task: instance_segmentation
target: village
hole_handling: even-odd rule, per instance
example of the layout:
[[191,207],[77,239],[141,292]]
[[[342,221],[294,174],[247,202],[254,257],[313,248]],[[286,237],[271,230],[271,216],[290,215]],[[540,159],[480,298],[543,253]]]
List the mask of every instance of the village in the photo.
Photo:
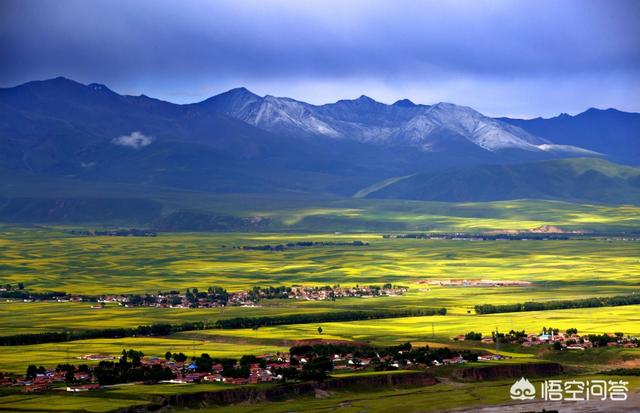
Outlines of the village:
[[252,355],[242,356],[239,360],[212,358],[206,353],[198,357],[188,357],[184,354],[167,352],[164,357],[149,357],[135,350],[123,351],[120,356],[88,354],[77,357],[83,362],[99,362],[93,366],[82,364],[76,366],[68,363],[52,368],[29,366],[24,377],[0,372],[0,386],[21,388],[23,392],[42,392],[50,390],[81,392],[116,386],[126,383],[155,384],[216,383],[236,385],[291,381],[320,381],[328,378],[329,372],[370,370],[379,371],[418,368],[474,362],[481,360],[497,359],[492,355],[486,356],[467,350],[451,350],[447,348],[412,347],[410,343],[380,348],[363,343],[343,342],[330,342],[319,340],[302,340],[300,345],[291,348],[289,352],[281,352],[256,356]]
[[272,299],[321,300],[332,300],[349,297],[365,298],[374,297],[391,297],[403,295],[408,291],[408,287],[389,284],[377,285],[343,287],[339,285],[313,286],[304,286],[296,285],[289,287],[281,286],[255,287],[248,291],[227,292],[224,288],[214,286],[202,291],[197,288],[188,288],[183,292],[176,291],[160,292],[149,294],[119,294],[98,296],[78,295],[69,294],[62,292],[32,292],[25,289],[24,284],[20,282],[19,286],[6,285],[0,288],[0,298],[10,301],[17,300],[25,302],[51,301],[56,302],[87,302],[92,303],[91,308],[98,310],[103,308],[110,303],[115,303],[124,307],[196,308],[212,308],[230,306],[241,306],[252,307],[259,306],[259,301]]
[[102,304],[116,302],[125,307],[143,306],[173,308],[211,308],[229,306],[258,306],[261,300],[280,299],[291,299],[315,301],[320,300],[334,300],[339,298],[352,297],[366,298],[371,297],[390,297],[402,295],[408,291],[408,287],[385,284],[381,286],[365,286],[342,287],[338,285],[311,287],[295,285],[291,287],[255,287],[249,291],[228,292],[220,287],[211,287],[205,292],[201,292],[197,288],[187,289],[185,293],[180,293],[176,291],[155,294],[139,295],[113,295],[101,297],[98,302]]
[[635,348],[639,346],[640,340],[636,337],[625,336],[622,332],[598,334],[589,334],[579,335],[577,329],[571,328],[562,333],[559,329],[544,327],[540,333],[536,334],[527,334],[524,330],[520,331],[516,331],[512,330],[507,333],[492,332],[491,336],[484,335],[472,331],[466,334],[456,336],[451,339],[454,341],[463,341],[468,340],[479,341],[484,344],[506,343],[511,344],[517,344],[526,347],[549,345],[556,350],[574,350],[583,351],[595,347],[612,347]]
[[506,280],[476,279],[435,279],[431,280],[421,280],[416,282],[419,284],[424,284],[436,286],[451,287],[528,287],[532,285],[532,283],[528,281],[512,280]]

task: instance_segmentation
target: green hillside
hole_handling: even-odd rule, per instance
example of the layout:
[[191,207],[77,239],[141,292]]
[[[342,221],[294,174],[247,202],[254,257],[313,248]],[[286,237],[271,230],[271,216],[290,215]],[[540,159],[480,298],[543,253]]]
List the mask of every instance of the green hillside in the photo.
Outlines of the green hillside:
[[595,158],[573,158],[529,163],[514,165],[493,165],[451,169],[417,174],[407,178],[375,185],[358,193],[366,193],[368,198],[384,198],[460,202],[474,201],[479,202],[528,198],[533,199],[565,200],[577,202],[591,202],[607,204],[640,203],[640,169],[619,165]]
[[75,179],[54,177],[46,178],[0,170],[0,224],[51,224],[73,226],[125,226],[152,227],[162,230],[201,231],[270,231],[287,230],[316,232],[337,231],[451,230],[472,231],[494,229],[527,229],[546,224],[572,229],[603,231],[634,230],[640,223],[640,207],[631,205],[623,206],[529,199],[489,202],[442,202],[393,199],[349,198],[318,193],[296,192],[273,194],[243,193],[213,193],[162,187],[152,188],[135,184],[95,183]]

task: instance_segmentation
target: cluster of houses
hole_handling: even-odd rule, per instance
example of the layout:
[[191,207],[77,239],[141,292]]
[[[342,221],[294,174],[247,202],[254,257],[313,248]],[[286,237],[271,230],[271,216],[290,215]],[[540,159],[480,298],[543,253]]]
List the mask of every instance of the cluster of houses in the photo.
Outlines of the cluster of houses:
[[557,227],[549,226],[543,226],[525,231],[511,230],[505,230],[489,231],[475,234],[462,232],[452,233],[420,233],[398,234],[384,234],[382,238],[393,239],[411,239],[434,240],[449,240],[472,241],[511,241],[534,240],[566,240],[571,239],[571,236],[584,235],[586,232],[576,231],[566,231]]
[[397,296],[402,295],[408,291],[408,287],[400,286],[394,286],[390,284],[386,284],[382,286],[358,286],[348,287],[332,286],[314,287],[292,286],[287,298],[310,300],[331,300],[336,298],[351,297],[365,297],[388,296]]
[[72,230],[68,232],[73,235],[88,236],[118,236],[141,237],[157,237],[157,232],[153,230],[147,229],[142,229],[132,228],[124,229],[120,229],[104,230]]
[[147,306],[152,307],[177,308],[212,308],[228,306],[240,306],[251,307],[259,305],[260,301],[268,299],[326,300],[349,297],[358,297],[362,298],[383,296],[388,297],[402,295],[408,291],[408,287],[385,284],[381,285],[342,287],[338,285],[332,286],[304,286],[255,288],[249,291],[227,292],[223,290],[217,293],[200,292],[196,289],[182,293],[176,291],[154,294],[148,294],[144,296],[130,295],[113,295],[103,296],[98,299],[99,304],[91,307],[99,310],[105,303],[115,303],[127,307]]
[[96,296],[73,295],[60,292],[46,293],[32,293],[21,289],[18,294],[12,290],[10,296],[4,297],[2,292],[7,290],[0,289],[0,298],[5,298],[9,301],[19,300],[26,302],[48,301],[63,302],[86,302],[91,303],[91,309],[102,310],[106,304],[113,303],[126,307],[138,307],[142,306],[168,308],[213,308],[229,306],[238,306],[253,307],[258,306],[260,301],[268,299],[328,300],[347,297],[389,297],[402,295],[408,291],[408,287],[385,284],[379,285],[343,287],[338,285],[330,286],[303,286],[295,285],[291,287],[257,287],[248,291],[228,292],[220,287],[213,287],[205,291],[200,291],[196,288],[188,289],[184,292],[173,291],[142,295],[136,294],[127,294]]
[[443,279],[439,280],[424,280],[418,281],[418,284],[423,284],[448,287],[528,287],[532,285],[532,283],[528,281],[510,280],[501,280],[501,281],[486,279]]
[[[283,378],[274,372],[274,366],[278,366],[278,363],[272,363],[261,367],[261,363],[253,363],[248,366],[249,373],[248,377],[231,377],[223,375],[224,367],[221,363],[214,363],[210,372],[198,372],[198,367],[196,363],[187,361],[183,362],[170,361],[163,358],[150,357],[141,359],[142,365],[150,366],[157,365],[164,367],[168,367],[173,372],[174,378],[160,382],[163,383],[181,384],[188,383],[215,382],[229,384],[255,384],[269,382]],[[265,357],[271,357],[269,356],[261,356],[258,358]]]
[[[273,373],[273,368],[289,365],[285,361],[279,361],[270,363],[263,368],[257,363],[249,365],[249,377],[224,377],[222,364],[213,364],[211,372],[198,372],[198,367],[192,362],[179,362],[153,357],[145,357],[140,360],[143,367],[159,366],[170,369],[173,374],[173,378],[160,383],[187,383],[216,382],[230,384],[254,384],[274,381],[283,378]],[[53,388],[65,388],[69,392],[80,392],[110,387],[100,385],[92,372],[92,366],[86,371],[74,371],[72,384],[67,384],[71,381],[66,371],[55,369],[44,369],[31,377],[25,376],[20,377],[7,373],[0,373],[0,387],[20,387],[22,391],[27,393],[48,391]],[[85,360],[116,360],[118,357],[99,355],[86,355],[78,358]]]
[[[419,358],[408,350],[374,352],[368,356],[359,355],[355,346],[354,351],[340,352],[326,356],[320,356],[309,346],[310,351],[293,355],[287,351],[253,357],[250,364],[243,365],[233,360],[231,365],[223,365],[224,360],[213,360],[211,366],[204,371],[198,365],[198,358],[188,358],[182,354],[184,362],[169,358],[153,357],[141,357],[139,366],[143,368],[152,368],[157,366],[171,371],[172,379],[158,381],[162,383],[171,383],[175,384],[211,382],[236,385],[266,383],[283,380],[283,372],[304,371],[306,363],[312,363],[323,357],[330,365],[327,371],[348,370],[353,371],[371,369],[379,370],[436,366],[467,363],[469,361],[496,359],[494,355],[483,356],[473,353],[474,357],[469,359],[470,352],[456,353],[447,351],[448,357],[431,358],[427,361]],[[0,386],[21,387],[23,392],[42,392],[53,388],[64,389],[69,392],[80,392],[112,387],[99,385],[94,372],[95,367],[84,365],[79,367],[71,366],[71,373],[62,369],[70,367],[66,365],[55,369],[46,369],[42,367],[32,374],[19,377],[12,374],[0,374]],[[96,354],[87,354],[77,358],[86,361],[116,361],[119,357]],[[244,374],[228,374],[229,370],[236,373],[244,366]],[[428,347],[421,350],[429,351]]]
[[[639,346],[640,340],[636,337],[625,336],[621,333],[605,333],[601,335],[593,334],[581,335],[574,329],[570,329],[565,332],[561,332],[556,329],[546,329],[537,334],[525,334],[524,331],[520,332],[511,332],[507,334],[500,334],[498,338],[494,332],[491,336],[482,336],[479,340],[484,344],[493,344],[497,341],[502,342],[515,343],[527,347],[553,344],[556,349],[569,350],[578,350],[582,351],[589,348],[606,346],[611,347],[635,348]],[[470,340],[469,334],[453,337],[452,340],[459,341]]]
[[[33,377],[14,377],[14,375],[6,373],[0,373],[0,387],[20,387],[24,393],[42,392],[48,390],[57,385],[63,385],[70,380],[65,371],[61,371],[52,369],[47,369],[38,373]],[[99,389],[101,385],[91,382],[92,377],[89,371],[77,371],[73,373],[73,380],[76,384],[66,386],[66,390],[70,392],[75,392]]]

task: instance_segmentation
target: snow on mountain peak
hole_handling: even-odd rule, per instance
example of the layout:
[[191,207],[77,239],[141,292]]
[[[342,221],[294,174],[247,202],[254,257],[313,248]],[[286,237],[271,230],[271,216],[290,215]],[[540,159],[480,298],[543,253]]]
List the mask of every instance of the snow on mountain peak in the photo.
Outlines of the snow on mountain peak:
[[272,131],[285,132],[298,132],[302,131],[306,134],[318,134],[337,138],[340,134],[329,125],[317,117],[310,108],[313,106],[288,98],[281,98],[268,95],[259,102],[251,106],[250,111],[245,117],[247,122],[259,127]]
[[238,88],[209,99],[216,102],[215,107],[232,116],[265,130],[297,136],[319,136],[350,139],[381,144],[416,146],[424,150],[440,146],[448,139],[464,140],[485,150],[494,151],[512,148],[536,152],[551,152],[551,142],[533,135],[516,126],[485,116],[470,107],[441,102],[431,106],[417,105],[407,99],[400,100],[392,105],[383,104],[365,95],[353,100],[341,100],[336,103],[318,106],[288,98],[276,97],[269,95],[262,98],[243,88]]

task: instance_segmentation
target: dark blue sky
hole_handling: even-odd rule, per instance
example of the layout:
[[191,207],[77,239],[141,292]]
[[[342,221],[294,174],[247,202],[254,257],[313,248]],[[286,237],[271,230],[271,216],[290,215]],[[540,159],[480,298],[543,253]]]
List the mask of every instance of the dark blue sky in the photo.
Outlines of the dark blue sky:
[[194,102],[237,86],[244,86],[259,94],[287,96],[317,104],[365,94],[387,103],[406,97],[420,103],[451,102],[468,105],[490,115],[549,116],[562,112],[577,113],[591,106],[640,112],[640,1],[623,0],[543,1],[360,1],[356,0],[224,1],[92,1],[0,0],[0,86],[12,86],[26,81],[62,75],[85,83],[102,82],[121,94],[144,94],[175,102]]

